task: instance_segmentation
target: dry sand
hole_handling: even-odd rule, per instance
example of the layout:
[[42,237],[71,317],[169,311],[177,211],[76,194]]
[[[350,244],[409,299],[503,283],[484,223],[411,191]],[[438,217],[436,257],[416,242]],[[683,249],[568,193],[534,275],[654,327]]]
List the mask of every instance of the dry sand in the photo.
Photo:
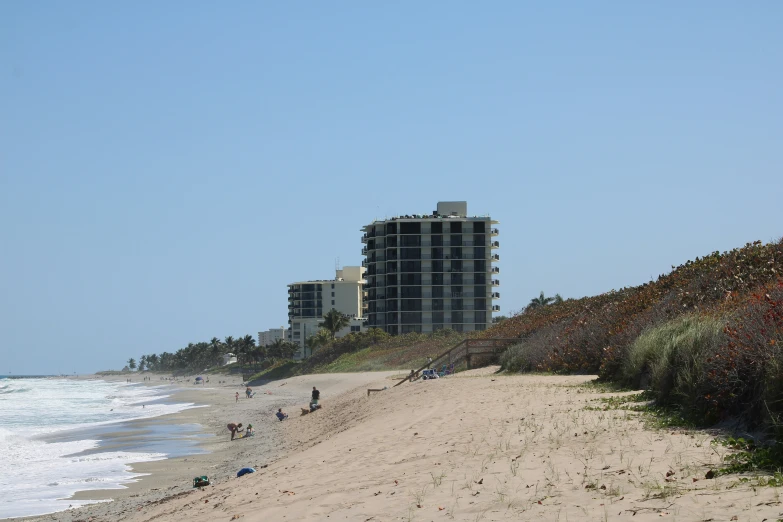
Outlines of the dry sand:
[[[314,375],[260,386],[257,398],[233,404],[233,388],[207,395],[219,397],[213,408],[179,413],[196,416],[216,431],[212,454],[139,466],[153,473],[121,500],[39,518],[45,520],[124,521],[223,521],[339,520],[362,521],[421,520],[656,520],[773,521],[783,516],[778,488],[757,486],[757,478],[742,482],[736,475],[707,480],[704,473],[717,465],[727,450],[711,443],[713,436],[703,431],[647,429],[638,414],[622,410],[599,411],[587,408],[603,405],[595,400],[610,395],[582,385],[592,377],[528,376],[496,376],[488,368],[434,381],[410,383],[367,396],[366,388],[392,385],[387,374]],[[242,419],[256,413],[266,420],[279,403],[292,415],[286,422],[259,421],[259,437],[230,443],[221,428],[227,419]],[[307,404],[307,392],[314,384],[322,390],[325,409],[300,417],[292,406]],[[174,481],[200,474],[215,476],[216,484],[197,491]],[[245,465],[257,466],[258,472],[238,479],[233,474]]]

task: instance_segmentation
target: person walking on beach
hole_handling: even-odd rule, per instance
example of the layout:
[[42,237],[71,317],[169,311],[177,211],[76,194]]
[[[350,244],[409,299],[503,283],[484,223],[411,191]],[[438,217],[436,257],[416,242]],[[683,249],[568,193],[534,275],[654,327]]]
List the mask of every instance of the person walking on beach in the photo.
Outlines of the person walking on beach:
[[235,437],[236,433],[243,432],[243,427],[242,429],[243,424],[241,422],[239,423],[229,423],[227,426],[231,433],[231,440],[233,441]]
[[236,392],[235,395],[235,402],[239,403],[238,402],[239,396],[239,392]]

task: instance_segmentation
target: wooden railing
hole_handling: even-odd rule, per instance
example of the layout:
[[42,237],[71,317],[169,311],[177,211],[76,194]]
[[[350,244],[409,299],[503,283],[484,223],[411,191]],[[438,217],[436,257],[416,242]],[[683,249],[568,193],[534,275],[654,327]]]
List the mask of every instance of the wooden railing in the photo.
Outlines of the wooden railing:
[[[413,373],[418,373],[429,367],[437,368],[438,365],[443,364],[449,365],[458,363],[465,358],[469,370],[472,366],[472,358],[475,356],[495,355],[513,344],[520,342],[519,338],[505,339],[496,338],[498,339],[466,339],[434,358],[430,363],[426,364]],[[409,380],[412,375],[409,375],[394,385],[395,387]]]

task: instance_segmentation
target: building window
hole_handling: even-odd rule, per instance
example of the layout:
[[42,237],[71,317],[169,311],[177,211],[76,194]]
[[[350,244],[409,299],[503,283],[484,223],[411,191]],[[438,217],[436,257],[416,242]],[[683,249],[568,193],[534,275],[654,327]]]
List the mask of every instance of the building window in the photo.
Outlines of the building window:
[[331,292],[331,297],[334,298],[335,296],[335,292]]
[[293,325],[293,329],[300,329],[301,323],[297,322],[294,322]]
[[331,289],[334,289],[335,288],[335,284],[333,282],[331,285]]
[[335,300],[331,300],[331,305],[334,306],[335,304]]
[[351,326],[351,332],[360,332],[361,326],[355,325],[357,326]]

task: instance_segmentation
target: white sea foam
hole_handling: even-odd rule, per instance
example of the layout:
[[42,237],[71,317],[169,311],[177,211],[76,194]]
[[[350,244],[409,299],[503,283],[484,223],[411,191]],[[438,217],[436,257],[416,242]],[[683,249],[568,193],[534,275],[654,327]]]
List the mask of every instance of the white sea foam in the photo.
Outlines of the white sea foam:
[[46,442],[39,437],[57,432],[173,413],[193,406],[193,404],[167,404],[160,401],[168,396],[167,387],[149,387],[99,381],[81,381],[62,379],[1,379],[0,384],[0,470],[0,518],[50,513],[86,503],[66,500],[77,491],[123,488],[125,484],[136,480],[140,475],[131,472],[129,464],[166,458],[164,453],[115,451],[82,453],[98,447],[99,440],[68,440],[64,442]]

